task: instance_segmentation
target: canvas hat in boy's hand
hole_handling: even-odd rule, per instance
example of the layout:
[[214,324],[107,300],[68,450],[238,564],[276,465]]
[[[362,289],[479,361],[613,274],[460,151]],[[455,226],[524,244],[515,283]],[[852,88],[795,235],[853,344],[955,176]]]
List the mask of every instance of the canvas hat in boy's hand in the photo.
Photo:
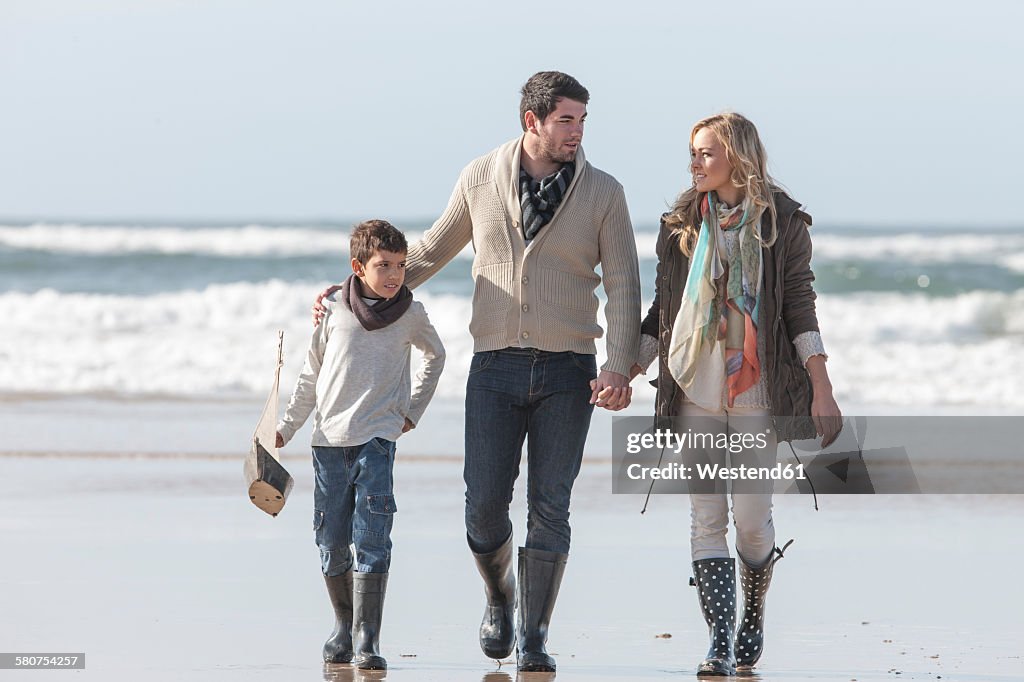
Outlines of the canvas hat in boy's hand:
[[280,373],[283,362],[283,331],[279,331],[278,358],[273,385],[255,431],[250,452],[245,461],[244,471],[250,500],[258,507],[267,513],[276,516],[283,507],[294,484],[292,477],[280,463],[276,442],[276,430]]

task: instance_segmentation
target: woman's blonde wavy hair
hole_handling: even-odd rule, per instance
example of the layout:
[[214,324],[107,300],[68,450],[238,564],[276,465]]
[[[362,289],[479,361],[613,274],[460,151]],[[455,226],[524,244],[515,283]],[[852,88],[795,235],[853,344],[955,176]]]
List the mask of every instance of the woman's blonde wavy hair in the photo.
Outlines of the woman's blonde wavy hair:
[[[767,156],[755,126],[750,120],[738,113],[724,112],[698,121],[691,130],[690,139],[691,152],[694,137],[699,130],[706,128],[711,130],[726,150],[727,159],[732,167],[731,181],[734,186],[742,190],[748,213],[748,221],[753,221],[755,235],[764,247],[770,247],[777,239],[777,214],[771,193],[779,188],[767,171]],[[680,249],[688,256],[692,255],[701,224],[700,205],[704,195],[691,185],[679,195],[672,209],[665,219],[666,225],[680,233]],[[766,212],[770,218],[767,238],[762,233],[761,218]]]

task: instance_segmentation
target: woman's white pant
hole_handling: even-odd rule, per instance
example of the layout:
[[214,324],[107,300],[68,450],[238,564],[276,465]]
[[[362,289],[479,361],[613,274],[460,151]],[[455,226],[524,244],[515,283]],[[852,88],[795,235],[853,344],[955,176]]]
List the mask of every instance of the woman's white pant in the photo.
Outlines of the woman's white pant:
[[[767,480],[755,483],[760,492],[747,492],[752,484],[749,480],[743,483],[743,492],[738,493],[730,486],[729,492],[720,494],[690,494],[691,508],[691,551],[693,560],[730,557],[727,536],[730,497],[736,533],[736,550],[749,565],[758,566],[768,558],[775,545],[775,533],[772,516],[772,499],[773,481]],[[764,462],[764,456],[759,457],[762,464],[774,465],[774,454],[778,447],[769,409],[734,407],[711,412],[689,402],[682,402],[677,413],[683,420],[682,427],[725,434],[741,433],[767,434],[767,452],[771,453],[770,462]],[[725,448],[702,449],[709,460],[726,466],[740,458],[731,454]]]

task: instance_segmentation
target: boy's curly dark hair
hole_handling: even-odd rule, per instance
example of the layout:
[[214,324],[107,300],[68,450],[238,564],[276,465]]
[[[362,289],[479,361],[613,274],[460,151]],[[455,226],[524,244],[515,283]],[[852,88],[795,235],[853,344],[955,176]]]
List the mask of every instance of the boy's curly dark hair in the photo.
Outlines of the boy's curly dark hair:
[[371,219],[358,224],[352,229],[350,244],[350,256],[365,265],[377,250],[382,250],[394,253],[408,253],[408,243],[403,233],[387,221],[379,219]]

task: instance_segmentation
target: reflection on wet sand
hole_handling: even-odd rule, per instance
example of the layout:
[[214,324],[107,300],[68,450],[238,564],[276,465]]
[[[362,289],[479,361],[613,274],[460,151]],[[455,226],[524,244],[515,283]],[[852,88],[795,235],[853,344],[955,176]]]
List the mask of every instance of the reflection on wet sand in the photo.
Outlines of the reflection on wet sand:
[[323,679],[327,682],[377,682],[382,680],[386,680],[388,670],[360,670],[351,663],[345,664],[323,663]]
[[[550,682],[555,680],[557,673],[547,672],[518,672],[516,676],[516,682]],[[507,679],[511,682],[511,677]]]
[[[376,682],[387,679],[387,671],[363,671],[350,664],[341,664],[323,663],[323,678],[325,682]],[[483,675],[482,682],[554,682],[558,673],[532,672],[516,672],[514,679],[511,673],[500,671],[493,671]]]

